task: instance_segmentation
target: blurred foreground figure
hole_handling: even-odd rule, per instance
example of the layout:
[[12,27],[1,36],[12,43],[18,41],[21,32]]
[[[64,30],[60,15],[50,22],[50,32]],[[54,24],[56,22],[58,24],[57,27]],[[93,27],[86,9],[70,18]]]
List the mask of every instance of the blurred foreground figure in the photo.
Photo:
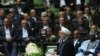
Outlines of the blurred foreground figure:
[[70,37],[69,37],[71,33],[67,28],[63,27],[62,28],[60,32],[59,30],[59,38],[60,36],[59,43],[59,53],[57,53],[61,56],[75,56],[75,51],[74,53],[75,49],[74,51],[74,46],[72,41]]

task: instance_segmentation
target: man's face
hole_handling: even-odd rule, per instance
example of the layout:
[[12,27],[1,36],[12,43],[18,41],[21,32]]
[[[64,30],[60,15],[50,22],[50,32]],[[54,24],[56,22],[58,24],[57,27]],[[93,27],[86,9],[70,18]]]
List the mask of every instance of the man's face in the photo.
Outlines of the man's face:
[[23,27],[27,27],[28,23],[26,20],[24,20],[21,22],[22,26]]
[[74,39],[75,38],[78,38],[78,32],[76,30],[73,34]]
[[21,4],[21,0],[16,0],[16,4],[19,5]]
[[95,25],[92,25],[91,28],[91,30],[95,32],[97,29]]
[[25,20],[29,20],[30,18],[30,16],[26,13],[25,15],[24,13],[24,18]]
[[83,16],[83,15],[82,11],[78,11],[76,15],[78,19],[79,18]]
[[66,13],[69,14],[71,13],[71,9],[70,8],[66,8]]
[[31,10],[30,14],[32,15],[30,16],[35,16],[36,15],[36,11],[35,10]]
[[64,37],[65,39],[67,35],[63,32],[61,31],[60,30],[58,34],[59,36],[59,37],[64,39]]
[[85,13],[89,13],[89,8],[85,8],[85,12],[84,10]]
[[65,23],[65,19],[64,18],[60,18],[59,21],[60,24],[64,24]]
[[50,21],[46,18],[45,18],[43,19],[42,20],[43,24],[48,24],[49,22]]

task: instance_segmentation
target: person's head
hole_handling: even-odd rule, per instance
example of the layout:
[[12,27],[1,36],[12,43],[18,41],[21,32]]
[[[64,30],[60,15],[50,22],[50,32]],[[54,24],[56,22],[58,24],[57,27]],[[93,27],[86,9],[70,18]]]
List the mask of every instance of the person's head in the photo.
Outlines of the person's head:
[[42,22],[44,25],[48,25],[49,23],[49,18],[48,17],[44,17],[42,20]]
[[64,11],[60,11],[59,13],[59,17],[64,17],[65,16],[65,12]]
[[41,19],[42,19],[47,16],[47,13],[46,12],[42,12],[41,15]]
[[21,22],[21,26],[25,28],[29,25],[28,24],[27,20],[22,20]]
[[73,38],[75,39],[79,38],[79,31],[77,30],[76,29],[73,33]]
[[52,12],[49,8],[47,11],[47,16],[52,16]]
[[91,28],[92,31],[96,32],[97,30],[97,26],[96,25],[92,25]]
[[6,15],[8,16],[5,18],[8,18],[11,22],[13,19],[13,15],[11,13]]
[[22,1],[20,0],[16,0],[16,4],[19,5],[20,5]]
[[15,16],[16,12],[15,14],[15,9],[14,8],[10,8],[9,11],[10,14],[12,14],[12,16]]
[[0,8],[0,17],[3,17],[5,13],[4,9]]
[[83,16],[83,12],[80,10],[79,9],[76,13],[77,18],[81,18]]
[[28,13],[24,13],[23,17],[24,17],[25,20],[29,20],[30,19],[30,15]]
[[59,37],[63,39],[64,39],[69,36],[71,35],[71,30],[70,32],[67,28],[63,27],[62,27],[60,31],[58,33]]
[[71,13],[71,8],[69,7],[65,7],[65,10],[68,15]]
[[84,12],[86,14],[90,14],[91,13],[91,9],[89,7],[85,7]]
[[36,10],[35,9],[31,9],[30,12],[31,16],[34,16],[32,17],[36,16]]
[[65,18],[61,17],[59,19],[59,23],[63,25],[66,21]]
[[47,36],[50,36],[52,33],[52,29],[51,28],[47,28],[46,30],[47,32]]
[[3,22],[3,23],[5,27],[9,27],[9,25],[10,23],[8,18],[5,18]]

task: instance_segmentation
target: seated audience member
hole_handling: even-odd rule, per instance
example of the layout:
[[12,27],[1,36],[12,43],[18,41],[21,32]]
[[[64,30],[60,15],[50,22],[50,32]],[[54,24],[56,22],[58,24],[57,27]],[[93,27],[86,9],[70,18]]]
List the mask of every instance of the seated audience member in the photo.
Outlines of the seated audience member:
[[39,15],[38,17],[35,9],[32,9],[30,10],[31,20],[35,21],[33,22],[37,24],[41,22],[40,21]]
[[100,41],[96,39],[95,35],[90,35],[90,39],[83,42],[82,43],[78,50],[78,54],[77,52],[76,56],[93,56],[95,52],[97,46],[99,42]]
[[71,7],[66,6],[65,9],[65,17],[71,24],[72,22],[72,21],[74,18],[74,14],[71,12],[73,12],[71,8]]
[[99,38],[99,35],[100,33],[98,32],[97,25],[93,25],[95,24],[91,25],[90,31],[89,34],[92,34],[97,35],[95,36]]
[[58,54],[61,56],[75,56],[75,52],[73,42],[71,38],[70,37],[71,33],[67,28],[63,27],[62,28],[60,32],[59,30],[59,34],[58,32],[60,38],[58,42],[59,42],[59,49]]
[[57,42],[57,38],[55,35],[54,36],[51,28],[47,28],[46,30],[46,34],[45,38],[46,42]]
[[42,17],[42,22],[39,26],[39,29],[46,29],[50,27],[53,31],[54,28],[55,27],[50,24],[50,20],[47,16],[43,18]]
[[15,41],[16,39],[14,32],[15,34],[15,32],[12,27],[9,27],[9,22],[10,24],[9,19],[5,18],[3,22],[4,26],[2,27],[0,27],[0,38],[2,42],[5,52],[5,56],[17,56],[17,45]]
[[93,24],[92,17],[91,9],[89,7],[85,7],[84,10],[84,15],[83,16],[87,19],[89,23],[89,27]]
[[80,48],[82,41],[83,43],[83,39],[81,38],[80,37],[79,31],[77,30],[76,29],[73,33],[73,37],[72,35],[74,44],[75,49],[75,53],[79,52],[78,51],[79,46]]
[[[16,35],[18,38],[20,45],[21,43],[22,48],[26,48],[25,47],[28,42],[33,41],[34,41],[32,36],[32,32],[30,28],[28,26],[28,21],[26,20],[22,20],[21,22],[21,26],[17,31],[17,35]],[[25,49],[22,51],[24,52]]]
[[87,19],[83,17],[83,12],[79,10],[76,12],[76,17],[77,18],[73,19],[72,23],[73,21],[72,25],[73,23],[73,29],[79,29],[80,31],[89,30],[89,23]]
[[24,44],[28,41],[33,40],[32,33],[31,29],[28,27],[28,21],[26,20],[22,20],[21,22],[21,26],[18,30],[17,32],[19,40],[22,44]]
[[28,13],[24,13],[23,18],[24,16],[24,20],[27,20],[28,25],[29,29],[30,27],[32,31],[32,35],[35,36],[38,34],[39,28],[38,30],[39,26],[38,28],[39,24],[36,24],[33,19],[32,19]]

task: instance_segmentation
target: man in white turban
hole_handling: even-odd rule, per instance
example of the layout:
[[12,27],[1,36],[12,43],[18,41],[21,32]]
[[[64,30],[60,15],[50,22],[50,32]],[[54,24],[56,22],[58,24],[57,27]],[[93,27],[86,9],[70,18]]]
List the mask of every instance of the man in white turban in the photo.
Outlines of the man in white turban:
[[72,32],[67,29],[68,28],[62,27],[60,31],[59,32],[59,38],[60,36],[59,43],[59,50],[58,54],[61,56],[75,56],[75,52],[73,42],[70,37],[71,33]]

